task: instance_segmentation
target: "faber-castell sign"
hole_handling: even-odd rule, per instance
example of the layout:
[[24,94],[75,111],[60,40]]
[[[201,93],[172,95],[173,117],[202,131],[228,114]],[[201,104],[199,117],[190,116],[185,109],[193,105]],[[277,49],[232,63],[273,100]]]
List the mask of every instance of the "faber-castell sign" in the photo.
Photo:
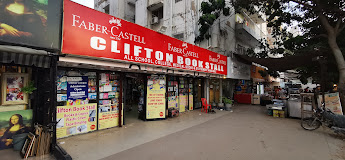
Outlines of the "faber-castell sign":
[[64,0],[64,7],[63,34],[63,43],[62,52],[66,54],[70,54],[113,59],[152,65],[197,71],[226,75],[227,71],[227,60],[226,56],[222,55],[170,37],[138,25],[80,5],[68,0]]

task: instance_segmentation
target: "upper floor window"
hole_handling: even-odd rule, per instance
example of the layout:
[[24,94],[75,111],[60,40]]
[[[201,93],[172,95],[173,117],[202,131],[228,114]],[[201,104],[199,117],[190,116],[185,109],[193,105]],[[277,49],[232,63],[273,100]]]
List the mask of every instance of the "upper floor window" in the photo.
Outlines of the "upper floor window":
[[156,10],[152,11],[152,15],[158,17],[158,19],[162,19],[163,17],[163,7],[161,7]]
[[178,34],[173,35],[173,37],[177,39],[178,39],[183,41],[184,39],[184,34],[182,33]]
[[104,9],[104,13],[109,14],[109,4],[102,9]]

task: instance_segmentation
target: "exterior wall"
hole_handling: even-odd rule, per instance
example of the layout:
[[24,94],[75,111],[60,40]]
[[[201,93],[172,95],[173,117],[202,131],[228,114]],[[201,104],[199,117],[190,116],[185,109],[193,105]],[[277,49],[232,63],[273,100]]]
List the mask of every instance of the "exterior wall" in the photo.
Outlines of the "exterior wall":
[[227,78],[236,79],[250,80],[251,76],[251,66],[237,61],[235,58],[229,57],[228,58],[228,70]]
[[[182,0],[176,3],[176,0],[136,0],[136,23],[140,25],[157,31],[169,36],[173,37],[176,35],[183,34],[182,40],[189,43],[194,44],[195,37],[199,35],[198,28],[199,30],[198,20],[201,15],[200,10],[202,2],[208,0]],[[230,13],[230,16],[222,16],[218,19],[215,22],[209,31],[212,37],[197,44],[201,47],[211,50],[215,52],[229,56],[231,52],[239,53],[236,49],[239,45],[245,48],[244,51],[248,48],[254,48],[254,51],[259,51],[258,47],[259,39],[267,37],[267,25],[265,21],[265,16],[261,13],[250,15],[244,11],[240,14]],[[242,21],[247,20],[249,28],[252,28],[254,34],[256,34],[255,39],[249,40],[242,40],[250,37],[245,37],[240,38],[236,37],[236,24],[240,21],[238,17],[242,17]],[[162,3],[163,7],[163,17],[158,24],[151,24],[152,12],[146,8],[155,3]]]
[[144,6],[147,6],[148,2],[148,0],[138,0],[136,1],[135,14],[135,23],[144,27],[145,27],[149,28],[148,21],[148,16],[144,16],[144,15],[148,15],[148,11],[146,7]]
[[102,12],[106,12],[104,8],[108,5],[109,5],[109,14],[111,15],[134,23],[135,19],[135,14],[136,10],[135,9],[135,5],[136,1],[134,0],[95,0],[95,7],[94,9]]
[[[193,44],[196,36],[196,32],[198,29],[197,23],[201,1],[199,0],[182,0],[176,3],[175,4],[175,0],[162,0],[163,4],[163,17],[158,24],[151,24],[152,12],[147,9],[149,4],[148,0],[136,0],[136,23],[140,25],[157,31],[169,36],[173,37],[178,34],[183,34],[183,41]],[[161,27],[166,28],[164,32],[160,30],[163,28]],[[156,2],[149,2],[152,3],[158,3]]]
[[251,78],[256,79],[260,79],[264,80],[265,78],[261,76],[262,75],[258,72],[260,71],[264,71],[265,69],[264,68],[253,65],[251,67]]

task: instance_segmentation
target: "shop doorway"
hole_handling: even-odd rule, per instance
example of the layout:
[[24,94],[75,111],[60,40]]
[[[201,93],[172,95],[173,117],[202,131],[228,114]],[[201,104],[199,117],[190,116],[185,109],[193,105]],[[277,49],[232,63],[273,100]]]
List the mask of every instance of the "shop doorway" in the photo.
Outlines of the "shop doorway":
[[194,91],[193,92],[194,109],[202,108],[201,107],[202,105],[201,98],[206,98],[204,92],[204,79],[200,78],[195,78],[193,84],[194,85],[193,88]]
[[124,89],[123,93],[124,101],[124,125],[136,122],[143,118],[139,117],[144,113],[145,99],[145,82],[146,82],[144,74],[134,73],[127,73],[125,74],[124,85]]
[[220,80],[218,79],[211,79],[210,82],[210,88],[209,86],[210,90],[210,104],[214,103],[218,104],[220,101]]

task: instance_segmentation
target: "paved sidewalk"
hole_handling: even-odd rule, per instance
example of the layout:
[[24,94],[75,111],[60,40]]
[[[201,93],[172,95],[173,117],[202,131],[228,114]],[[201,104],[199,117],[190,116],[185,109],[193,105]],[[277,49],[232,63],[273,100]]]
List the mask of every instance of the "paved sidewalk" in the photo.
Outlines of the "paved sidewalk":
[[234,114],[227,111],[219,111],[218,109],[216,114],[208,114],[201,112],[200,110],[188,111],[184,113],[180,113],[180,117],[170,118],[166,119],[168,120],[152,121],[132,120],[126,125],[121,128],[113,128],[80,135],[73,136],[57,140],[61,146],[71,155],[73,159],[101,159],[137,146],[160,138],[192,127],[220,117],[229,114]]
[[306,131],[300,127],[300,120],[284,118],[276,118],[265,115],[266,111],[265,107],[248,105],[240,105],[235,108],[233,113],[224,115],[220,117],[158,139],[110,156],[104,159],[131,160],[131,159],[150,160],[175,160],[179,159],[202,160],[228,160],[232,159],[237,160],[335,160],[345,160],[345,137],[338,136],[332,133],[326,128],[321,128],[315,131]]

